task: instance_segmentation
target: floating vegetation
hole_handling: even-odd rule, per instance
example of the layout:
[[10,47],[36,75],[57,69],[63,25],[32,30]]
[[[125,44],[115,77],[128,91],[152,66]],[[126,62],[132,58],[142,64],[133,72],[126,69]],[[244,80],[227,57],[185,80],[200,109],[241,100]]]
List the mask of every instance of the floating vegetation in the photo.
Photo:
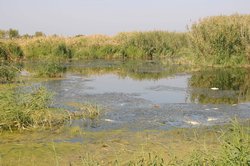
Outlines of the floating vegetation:
[[77,110],[77,112],[72,112],[76,117],[80,117],[92,120],[92,121],[96,119],[100,116],[100,106],[96,105],[97,104],[83,103],[85,104],[77,103],[70,103],[67,105],[75,107]]

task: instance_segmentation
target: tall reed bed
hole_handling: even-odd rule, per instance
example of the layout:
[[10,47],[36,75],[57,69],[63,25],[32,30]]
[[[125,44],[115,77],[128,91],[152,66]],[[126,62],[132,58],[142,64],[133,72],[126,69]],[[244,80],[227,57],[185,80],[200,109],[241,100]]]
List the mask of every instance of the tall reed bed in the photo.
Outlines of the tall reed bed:
[[159,31],[151,31],[149,32],[142,32],[120,33],[113,37],[101,35],[85,36],[80,36],[68,38],[52,36],[48,37],[42,36],[44,37],[23,38],[15,39],[18,44],[22,49],[25,59],[45,59],[49,60],[54,59],[60,59],[64,60],[71,59],[135,59],[158,59],[164,57],[176,57],[184,52],[187,47],[187,35],[183,33],[179,33]]
[[16,61],[20,60],[24,57],[24,53],[23,50],[17,42],[11,40],[9,41],[0,41],[0,60],[12,61]]
[[29,38],[25,37],[13,39],[3,39],[0,42],[0,58],[7,60],[8,59],[19,59],[23,57],[27,59],[46,59],[48,60],[55,59],[65,60],[78,59],[151,59],[168,58],[172,60],[180,59],[183,63],[193,63],[207,65],[244,65],[250,63],[250,15],[240,15],[236,14],[229,16],[215,16],[202,19],[192,25],[188,32],[182,33],[162,31],[134,32],[120,33],[114,36],[96,35],[89,36],[79,35],[74,37],[44,36],[33,37]]
[[209,17],[202,19],[198,22],[192,25],[189,34],[189,39],[191,43],[191,49],[198,61],[201,61],[206,64],[210,63],[211,64],[221,64],[228,65],[245,64],[249,64],[250,57],[250,15],[241,15],[235,14],[237,15],[225,16],[219,16]]

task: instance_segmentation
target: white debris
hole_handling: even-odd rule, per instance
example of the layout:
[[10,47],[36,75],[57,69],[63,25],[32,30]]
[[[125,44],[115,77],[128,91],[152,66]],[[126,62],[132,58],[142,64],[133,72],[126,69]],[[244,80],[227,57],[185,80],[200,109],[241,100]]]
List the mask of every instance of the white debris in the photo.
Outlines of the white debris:
[[114,123],[116,121],[109,119],[104,119],[104,121]]
[[217,119],[218,118],[208,117],[207,121],[209,122],[212,121],[216,121]]
[[216,87],[212,87],[211,90],[218,90],[220,89]]
[[214,110],[218,110],[220,108],[211,108]]
[[184,121],[187,123],[193,125],[199,125],[200,123],[196,121]]

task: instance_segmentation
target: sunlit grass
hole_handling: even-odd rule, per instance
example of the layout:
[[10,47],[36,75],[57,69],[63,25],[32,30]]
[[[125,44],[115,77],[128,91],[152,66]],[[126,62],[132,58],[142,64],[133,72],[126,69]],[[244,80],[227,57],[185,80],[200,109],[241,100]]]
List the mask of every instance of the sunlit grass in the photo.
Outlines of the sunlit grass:
[[[76,131],[82,139],[77,142],[58,141],[53,140],[63,140],[65,133],[57,137],[52,132],[50,138],[47,132],[46,139],[43,143],[36,142],[40,137],[33,136],[34,141],[27,139],[23,140],[19,140],[20,144],[10,143],[1,144],[0,155],[2,156],[1,161],[4,165],[11,163],[17,165],[30,165],[39,162],[39,165],[69,165],[98,165],[129,165],[133,166],[142,165],[168,165],[175,166],[198,165],[216,165],[220,166],[235,165],[249,165],[250,160],[249,127],[249,122],[240,125],[237,121],[233,121],[229,126],[214,127],[197,129],[177,129],[170,131],[142,131],[138,132],[130,131],[112,131],[98,132]],[[19,158],[19,160],[12,160],[13,156]],[[75,132],[73,136],[77,136]],[[22,155],[18,155],[19,151]],[[42,161],[40,157],[44,158]]]
[[63,124],[65,120],[67,120],[68,116],[65,112],[54,108],[50,108],[51,98],[52,100],[52,94],[47,91],[44,87],[35,88],[29,92],[23,92],[17,87],[12,88],[1,88],[0,93],[0,130],[7,130],[11,131],[16,130],[23,130],[31,128],[43,128],[54,127],[58,125]]
[[101,110],[100,106],[96,105],[97,104],[85,103],[68,103],[69,106],[72,106],[76,108],[77,110],[77,112],[73,112],[73,115],[74,113],[76,117],[77,116],[88,119],[93,120],[97,119],[100,115],[100,108]]

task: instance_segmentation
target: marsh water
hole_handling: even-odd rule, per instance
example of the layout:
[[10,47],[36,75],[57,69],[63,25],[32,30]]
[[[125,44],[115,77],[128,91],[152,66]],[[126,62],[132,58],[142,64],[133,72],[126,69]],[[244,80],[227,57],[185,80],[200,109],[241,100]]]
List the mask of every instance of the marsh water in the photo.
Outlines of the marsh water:
[[[48,90],[54,93],[54,100],[51,107],[61,108],[72,112],[80,110],[73,105],[88,103],[100,106],[100,116],[93,119],[83,119],[73,120],[58,128],[52,128],[48,130],[27,131],[11,133],[7,132],[0,133],[0,165],[98,165],[92,162],[97,161],[104,165],[118,165],[113,162],[118,161],[127,165],[128,159],[138,156],[140,158],[146,154],[154,152],[158,155],[166,157],[166,161],[172,160],[171,156],[178,155],[181,159],[206,145],[206,149],[218,147],[217,127],[209,127],[215,125],[222,125],[235,118],[242,120],[250,118],[250,73],[248,69],[238,68],[209,68],[199,69],[188,66],[163,64],[162,62],[152,61],[96,61],[72,62],[64,64],[67,70],[64,76],[58,79],[43,79],[35,80],[27,75],[26,81],[31,78],[31,83],[20,87],[26,90],[33,86],[46,86]],[[30,63],[23,66],[29,71],[37,67],[37,63]]]
[[248,69],[236,68],[206,68],[199,70],[195,70],[187,66],[162,64],[161,62],[150,61],[138,62],[132,61],[128,62],[116,61],[87,61],[83,62],[73,62],[65,64],[68,70],[64,78],[60,79],[44,81],[37,83],[33,85],[44,85],[51,91],[55,92],[55,98],[52,107],[58,107],[72,111],[76,111],[75,107],[70,107],[70,103],[89,103],[96,104],[101,108],[100,117],[92,121],[80,120],[73,121],[70,125],[75,126],[79,126],[85,130],[98,131],[116,129],[141,130],[166,130],[177,127],[184,127],[207,126],[227,123],[232,119],[236,118],[243,119],[250,118],[250,92],[250,75]]

